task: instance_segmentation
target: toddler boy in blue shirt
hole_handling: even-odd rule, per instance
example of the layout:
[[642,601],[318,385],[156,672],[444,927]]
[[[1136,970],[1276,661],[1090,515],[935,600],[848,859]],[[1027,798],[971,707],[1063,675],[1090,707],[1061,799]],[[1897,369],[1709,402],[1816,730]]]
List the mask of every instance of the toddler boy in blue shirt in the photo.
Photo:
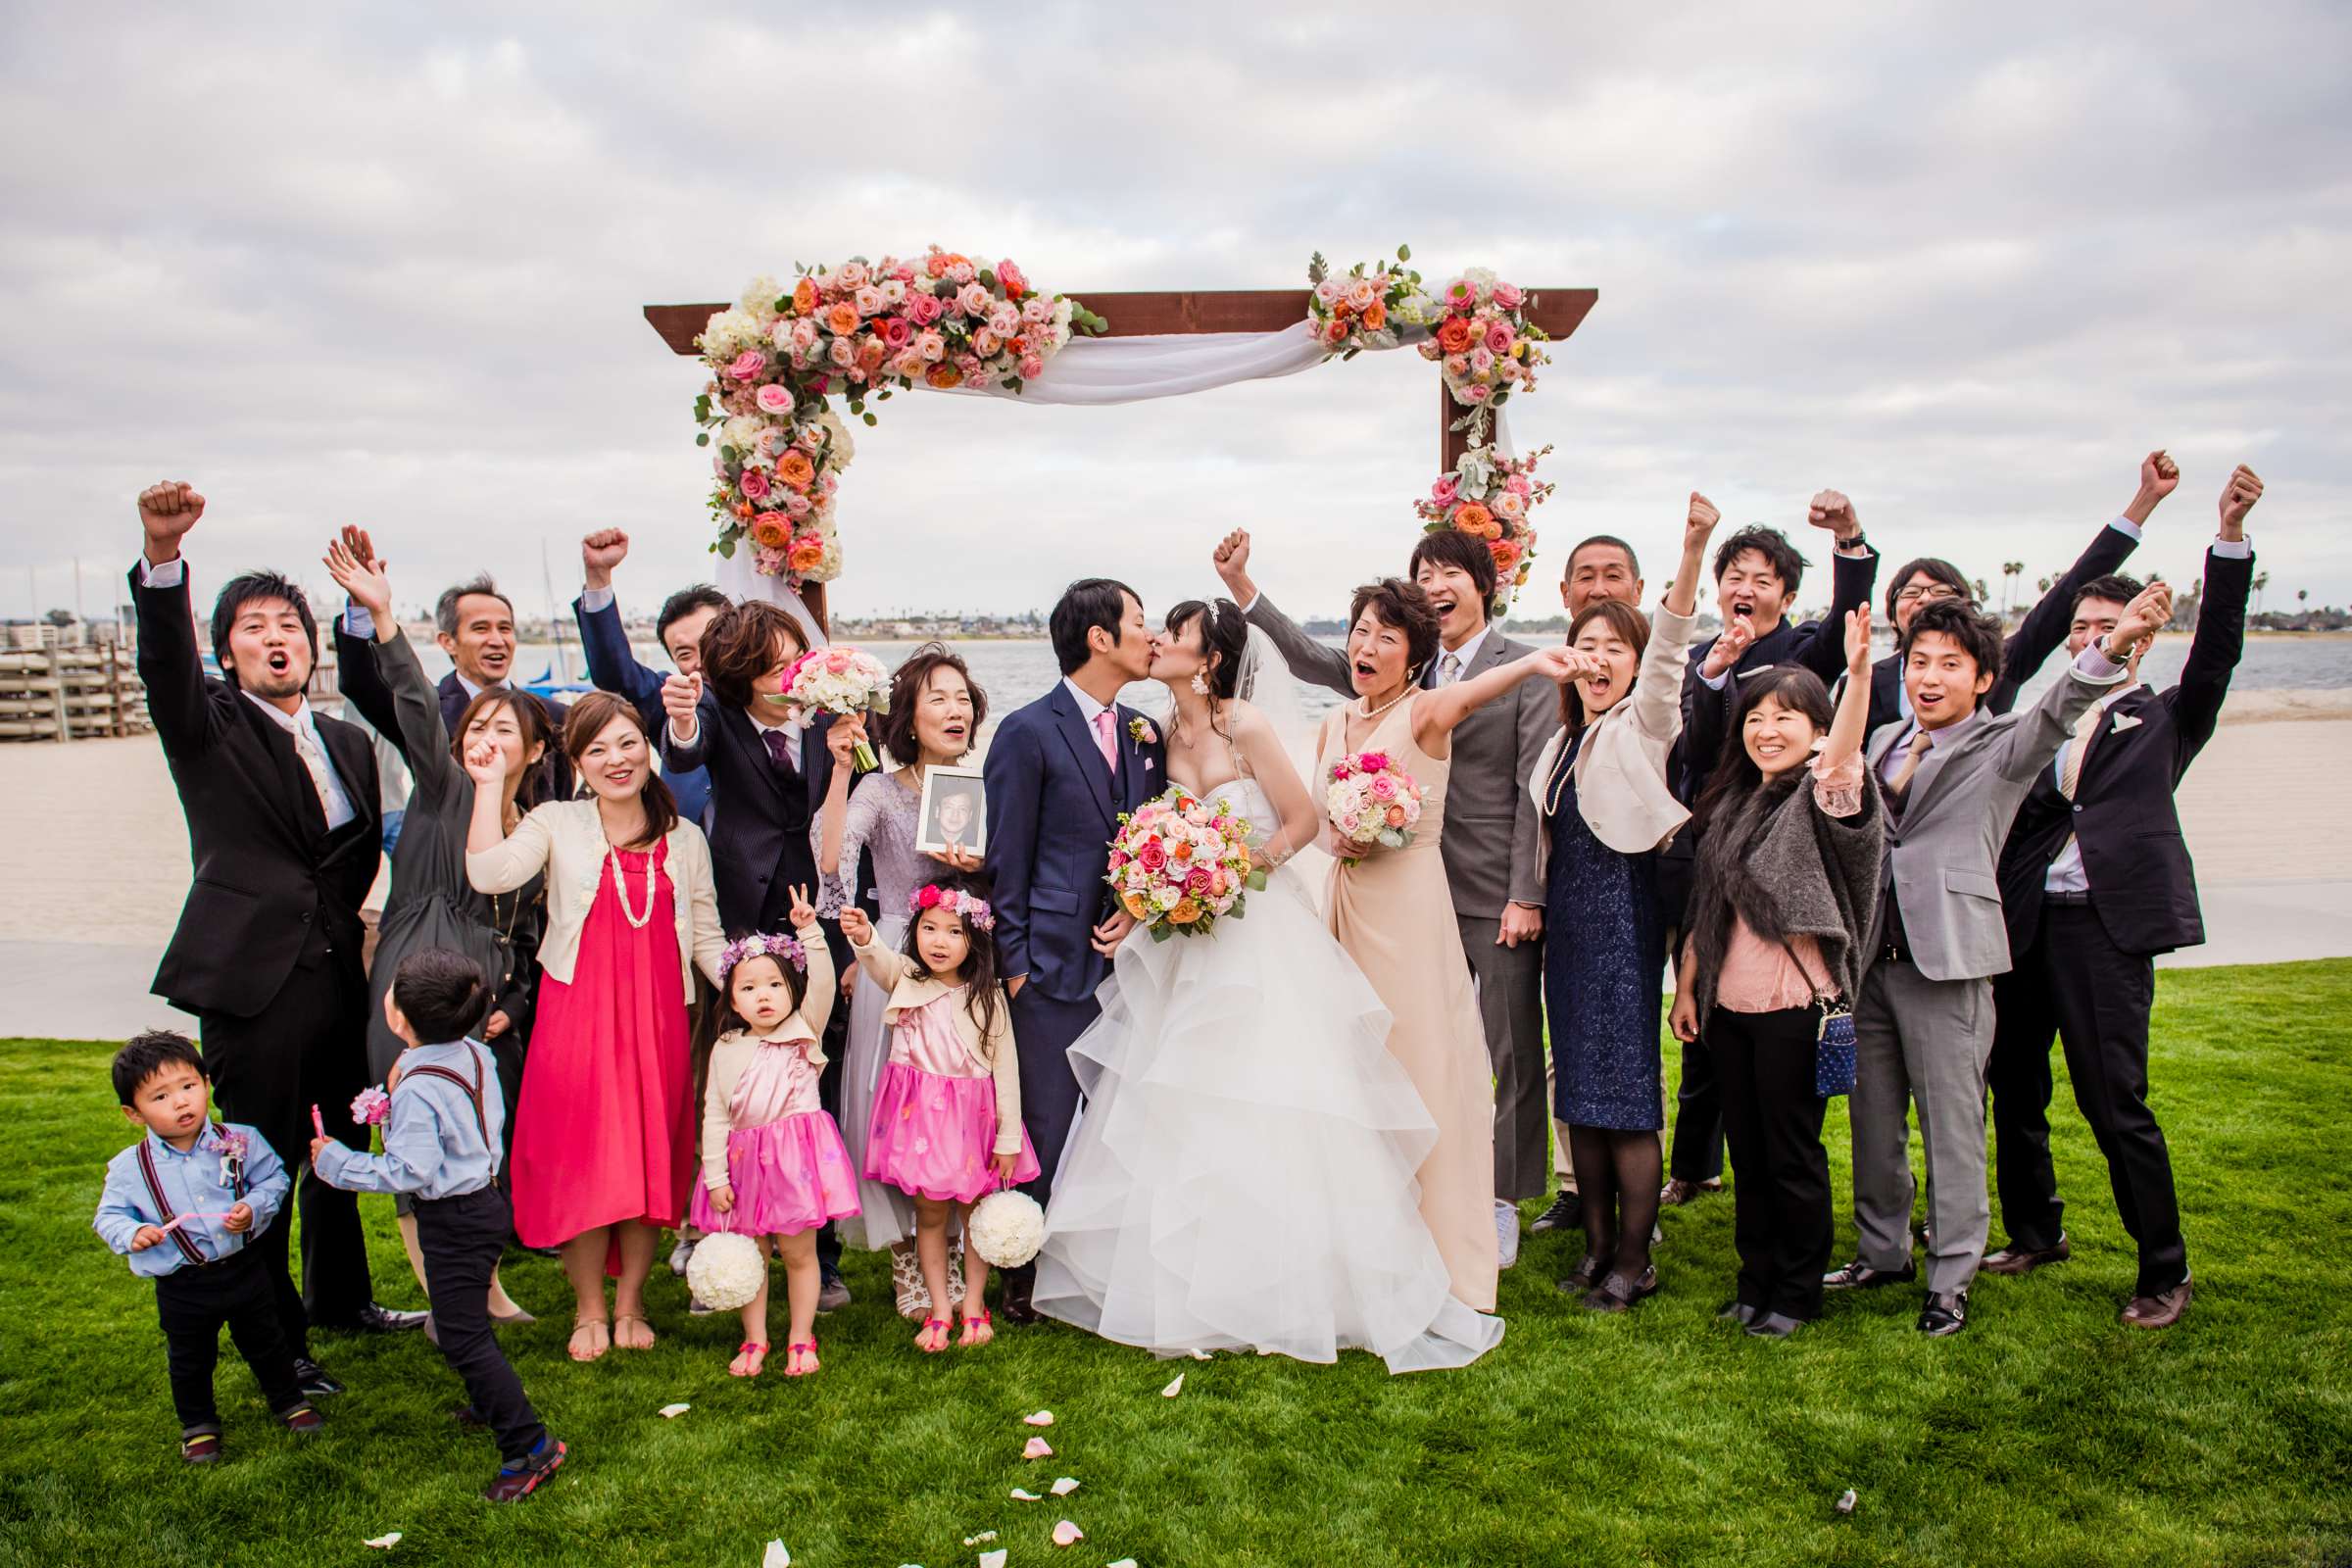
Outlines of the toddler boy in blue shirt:
[[290,1190],[288,1173],[266,1140],[252,1127],[209,1120],[209,1078],[196,1045],[176,1032],[151,1031],[129,1041],[113,1058],[112,1080],[126,1118],[145,1129],[145,1137],[110,1161],[93,1226],[97,1233],[141,1277],[154,1279],[173,1401],[182,1426],[181,1454],[189,1464],[211,1464],[222,1455],[222,1431],[213,1390],[220,1333],[224,1324],[277,1418],[298,1436],[318,1431],[321,1419],[304,1396],[280,1323],[270,1273],[250,1244],[276,1219]]
[[471,1036],[494,1000],[485,974],[472,959],[452,950],[429,947],[403,959],[383,1003],[387,1024],[407,1047],[387,1077],[390,1104],[382,1126],[384,1152],[371,1155],[322,1136],[312,1145],[313,1170],[326,1185],[352,1191],[412,1194],[435,1334],[443,1355],[466,1383],[471,1404],[457,1411],[462,1420],[492,1429],[505,1461],[484,1494],[494,1501],[518,1501],[554,1473],[567,1455],[566,1446],[548,1434],[497,1342],[488,1313],[489,1284],[512,1230],[511,1206],[495,1183],[501,1160],[504,1106],[491,1052]]

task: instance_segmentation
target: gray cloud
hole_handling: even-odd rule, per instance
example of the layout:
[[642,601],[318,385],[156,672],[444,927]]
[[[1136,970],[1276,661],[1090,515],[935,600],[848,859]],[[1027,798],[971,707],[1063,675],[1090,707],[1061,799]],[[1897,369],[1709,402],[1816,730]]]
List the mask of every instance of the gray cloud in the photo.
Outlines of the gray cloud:
[[[1486,263],[1527,282],[1596,285],[1602,304],[1513,416],[1520,444],[1554,443],[1544,564],[1585,531],[1623,531],[1662,559],[1689,488],[1705,488],[1733,517],[1793,522],[1813,488],[1847,488],[1890,555],[1936,549],[1991,577],[2006,557],[2051,571],[2129,495],[2138,455],[2165,443],[2188,471],[2143,557],[2178,581],[2191,577],[2228,465],[2251,461],[2271,483],[2256,533],[2275,588],[2352,598],[2352,373],[2350,17],[2318,2],[2258,8],[1787,5],[1745,21],[1703,10],[1532,8],[1431,29],[1424,10],[1358,6],[1333,18],[1214,4],[1169,14],[1073,6],[805,12],[423,6],[381,12],[16,8],[0,24],[0,284],[12,306],[0,366],[0,610],[66,601],[76,557],[98,604],[135,545],[128,497],[157,476],[190,476],[215,502],[193,553],[206,573],[260,560],[303,566],[343,520],[378,528],[406,601],[481,564],[537,598],[543,551],[567,595],[580,532],[617,522],[637,538],[623,592],[636,604],[707,569],[692,365],[666,355],[636,314],[643,302],[731,297],[753,272],[930,242],[1017,256],[1047,287],[1274,286],[1296,282],[1310,249],[1351,261],[1410,240],[1426,271]],[[1430,368],[1395,355],[1189,400],[1107,411],[895,399],[845,483],[846,607],[1028,607],[1081,569],[1125,574],[1157,603],[1205,586],[1208,542],[1234,523],[1258,533],[1263,581],[1289,602],[1333,606],[1348,583],[1400,562],[1435,453]]]

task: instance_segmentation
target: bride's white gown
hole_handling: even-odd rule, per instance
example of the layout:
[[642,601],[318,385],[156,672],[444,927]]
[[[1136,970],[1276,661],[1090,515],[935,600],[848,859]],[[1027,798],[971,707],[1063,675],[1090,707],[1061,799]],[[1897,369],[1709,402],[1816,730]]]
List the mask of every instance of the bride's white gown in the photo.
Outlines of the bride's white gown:
[[[1437,1130],[1406,1074],[1385,1048],[1390,1018],[1364,975],[1331,937],[1297,872],[1282,868],[1210,937],[1127,941],[1102,993],[1103,1014],[1068,1051],[1086,1104],[1054,1183],[1033,1295],[1038,1310],[1109,1339],[1164,1354],[1246,1348],[1325,1363],[1349,1347],[1380,1354],[1394,1373],[1465,1365],[1499,1343],[1504,1323],[1461,1304],[1419,1212],[1416,1174]],[[1268,829],[1278,814],[1253,779],[1207,792]]]

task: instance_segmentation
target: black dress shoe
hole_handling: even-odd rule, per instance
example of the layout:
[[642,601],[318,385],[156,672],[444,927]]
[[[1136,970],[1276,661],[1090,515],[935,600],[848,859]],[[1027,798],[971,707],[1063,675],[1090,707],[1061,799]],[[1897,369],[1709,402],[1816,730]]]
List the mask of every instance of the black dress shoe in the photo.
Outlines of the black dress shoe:
[[297,1357],[293,1364],[300,1390],[304,1395],[315,1397],[341,1394],[346,1392],[345,1386],[324,1371],[316,1361],[306,1357]]
[[1639,1278],[1631,1280],[1613,1270],[1582,1298],[1582,1304],[1591,1310],[1613,1313],[1623,1312],[1659,1290],[1655,1269],[1653,1265],[1646,1268]]
[[1033,1305],[1034,1271],[1031,1267],[1004,1271],[1002,1295],[998,1311],[1007,1321],[1015,1324],[1028,1325],[1040,1322],[1043,1316]]
[[332,1332],[355,1333],[390,1333],[421,1330],[430,1314],[421,1310],[414,1311],[390,1309],[371,1301],[348,1321],[316,1325]]
[[1556,1290],[1565,1295],[1578,1298],[1593,1288],[1606,1269],[1606,1262],[1591,1253],[1586,1253],[1568,1276],[1556,1282]]
[[1764,1312],[1755,1316],[1748,1324],[1745,1331],[1748,1336],[1781,1340],[1788,1338],[1802,1326],[1802,1320],[1778,1312]]
[[1858,1258],[1823,1276],[1824,1290],[1870,1289],[1910,1282],[1916,1279],[1916,1265],[1907,1258],[1900,1268],[1892,1270],[1874,1268]]
[[1563,1189],[1545,1210],[1529,1225],[1530,1234],[1542,1234],[1557,1231],[1582,1229],[1582,1208],[1580,1196],[1576,1191]]
[[1736,1298],[1724,1306],[1717,1314],[1718,1320],[1735,1322],[1743,1326],[1753,1323],[1761,1313],[1758,1308]]
[[1917,1325],[1919,1331],[1931,1337],[1947,1337],[1962,1331],[1967,1320],[1967,1292],[1953,1293],[1931,1293]]

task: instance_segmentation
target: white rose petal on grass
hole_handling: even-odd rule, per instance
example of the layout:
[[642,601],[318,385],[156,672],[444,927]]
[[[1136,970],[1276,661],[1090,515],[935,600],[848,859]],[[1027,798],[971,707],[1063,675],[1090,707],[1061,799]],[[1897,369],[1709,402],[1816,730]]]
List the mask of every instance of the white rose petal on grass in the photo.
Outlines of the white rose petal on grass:
[[1023,1458],[1032,1460],[1053,1455],[1054,1450],[1044,1439],[1033,1437],[1026,1444],[1023,1452]]
[[1076,1479],[1064,1476],[1056,1479],[1050,1490],[1054,1496],[1065,1496],[1079,1488],[1080,1484]]
[[1023,1489],[1015,1488],[1009,1494],[1010,1499],[1028,1502],[1032,1502],[1043,1499],[1041,1494],[1034,1494]]
[[389,1549],[398,1544],[403,1538],[402,1532],[394,1531],[379,1537],[366,1540],[362,1543],[367,1547],[382,1549]]
[[980,1532],[973,1536],[964,1538],[963,1544],[968,1547],[982,1544],[998,1540],[998,1532],[991,1530]]
[[1858,1502],[1858,1495],[1855,1490],[1847,1489],[1836,1502],[1836,1511],[1841,1515],[1849,1515],[1854,1512]]
[[790,1568],[792,1557],[782,1541],[778,1539],[768,1543],[763,1552],[761,1568]]
[[675,1402],[662,1406],[658,1413],[665,1419],[673,1419],[691,1409],[691,1404],[683,1402]]
[[1059,1547],[1066,1547],[1085,1538],[1084,1532],[1071,1521],[1065,1519],[1058,1522],[1053,1529],[1052,1538],[1054,1544]]
[[1140,1568],[1135,1558],[1130,1557],[1119,1559],[1109,1564],[1105,1568]]
[[1052,1427],[1054,1423],[1054,1418],[1050,1410],[1042,1409],[1022,1417],[1024,1424],[1035,1427]]
[[1185,1375],[1180,1373],[1173,1381],[1160,1391],[1161,1396],[1165,1398],[1173,1398],[1179,1395],[1185,1381]]
[[1200,1361],[1210,1361],[1212,1357],[1211,1353],[1204,1349],[1195,1348],[1189,1352],[1193,1360]]
[[1008,1549],[996,1549],[980,1553],[978,1559],[978,1568],[1004,1568],[1008,1558]]

